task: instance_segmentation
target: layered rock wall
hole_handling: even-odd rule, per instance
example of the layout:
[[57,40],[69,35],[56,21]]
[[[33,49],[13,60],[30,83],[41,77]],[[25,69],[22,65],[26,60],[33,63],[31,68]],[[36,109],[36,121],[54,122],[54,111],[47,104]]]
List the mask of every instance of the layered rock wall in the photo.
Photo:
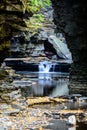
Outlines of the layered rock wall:
[[54,21],[57,26],[57,27],[59,31],[64,33],[65,35],[68,46],[72,54],[73,60],[73,64],[71,70],[71,76],[73,80],[78,81],[87,81],[87,25],[86,27],[87,19],[87,7],[86,0],[81,0],[83,1],[77,0],[51,0],[54,10]]
[[[11,0],[1,0],[0,3],[0,43],[1,43],[4,41],[2,40],[9,39],[9,37],[11,37],[15,35],[19,32],[22,31],[26,31],[26,26],[23,20],[24,17],[25,19],[27,12],[26,15],[23,11],[23,3],[19,0],[9,1]],[[30,14],[28,14],[27,19],[29,15]]]
[[26,1],[24,4],[23,6],[22,0],[13,0],[15,1],[7,0],[0,0],[0,63],[2,62],[4,58],[8,56],[10,52],[10,42],[9,40],[11,37],[21,33],[21,32],[25,32],[25,31],[29,30],[26,26],[26,25],[23,19],[28,19],[32,14],[29,10],[29,12],[23,7],[25,7],[24,5],[26,5]]

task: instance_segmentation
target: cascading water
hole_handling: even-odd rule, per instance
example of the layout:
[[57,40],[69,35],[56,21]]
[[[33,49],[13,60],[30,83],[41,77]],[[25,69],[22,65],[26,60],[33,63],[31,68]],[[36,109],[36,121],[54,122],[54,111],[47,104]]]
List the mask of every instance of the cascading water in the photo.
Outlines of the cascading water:
[[40,62],[39,67],[39,79],[51,79],[51,74],[48,72],[51,72],[52,67],[53,69],[53,73],[55,69],[55,63],[50,62],[46,61],[42,61],[44,62]]
[[50,62],[44,61],[42,62],[40,62],[39,67],[39,79],[50,79],[51,77],[49,73],[50,71],[50,69],[52,65]]
[[44,62],[40,62],[39,67],[39,72],[48,73],[49,73],[52,66],[52,63],[47,61],[42,61]]

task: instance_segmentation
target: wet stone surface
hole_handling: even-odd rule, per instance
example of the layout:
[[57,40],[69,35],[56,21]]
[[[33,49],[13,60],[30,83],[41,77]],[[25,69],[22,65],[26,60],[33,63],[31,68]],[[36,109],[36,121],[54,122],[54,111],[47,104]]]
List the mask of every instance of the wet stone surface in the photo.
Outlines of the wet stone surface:
[[[60,128],[63,130],[70,130],[68,125],[67,124],[68,118],[69,116],[74,114],[76,118],[77,124],[81,122],[83,122],[85,127],[86,124],[85,123],[87,123],[87,109],[84,109],[80,110],[79,107],[75,109],[75,108],[71,110],[70,109],[67,104],[68,104],[68,100],[67,100],[63,98],[54,98],[50,103],[49,105],[47,101],[51,99],[47,97],[35,97],[37,98],[31,97],[33,98],[27,98],[17,99],[17,101],[13,101],[12,103],[8,104],[4,103],[0,105],[0,126],[1,130],[5,129],[5,128],[9,130],[20,130],[18,129],[24,130],[28,130],[26,129],[32,130],[30,129],[37,130],[41,130],[51,129],[60,130]],[[45,104],[44,105],[44,100],[47,103]],[[75,126],[74,129],[76,128],[77,130],[77,126]],[[55,101],[57,102],[55,106]],[[30,106],[31,102],[33,104]],[[74,105],[74,102],[73,103]],[[38,105],[35,105],[36,104]]]
[[[83,125],[84,123],[84,128],[86,127],[87,119],[87,97],[83,96],[80,94],[73,94],[69,95],[69,91],[68,86],[69,80],[67,75],[63,75],[59,77],[55,74],[56,75],[51,74],[45,75],[46,76],[48,76],[44,79],[39,79],[42,77],[40,76],[44,77],[44,75],[38,73],[34,75],[34,74],[29,73],[25,75],[23,74],[18,74],[8,68],[9,69],[7,69],[12,80],[11,82],[2,80],[0,87],[0,130],[45,130],[49,129],[49,130],[54,128],[54,130],[83,130],[81,124]],[[70,129],[67,125],[68,117],[72,115],[75,115],[76,119],[76,123],[77,122],[75,127]]]

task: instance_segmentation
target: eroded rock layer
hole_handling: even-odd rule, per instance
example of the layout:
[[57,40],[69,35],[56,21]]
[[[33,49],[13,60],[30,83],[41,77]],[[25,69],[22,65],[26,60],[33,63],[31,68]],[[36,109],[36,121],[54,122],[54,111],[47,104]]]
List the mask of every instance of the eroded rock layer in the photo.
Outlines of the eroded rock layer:
[[[2,62],[5,57],[7,57],[10,52],[8,51],[10,51],[9,47],[10,49],[10,44],[9,39],[13,36],[18,35],[16,34],[23,32],[21,31],[26,31],[28,30],[25,23],[23,19],[25,18],[26,19],[32,15],[32,13],[27,11],[24,7],[24,6],[21,0],[16,0],[12,1],[8,0],[1,0],[0,3],[0,63]],[[25,2],[24,4],[26,4]]]

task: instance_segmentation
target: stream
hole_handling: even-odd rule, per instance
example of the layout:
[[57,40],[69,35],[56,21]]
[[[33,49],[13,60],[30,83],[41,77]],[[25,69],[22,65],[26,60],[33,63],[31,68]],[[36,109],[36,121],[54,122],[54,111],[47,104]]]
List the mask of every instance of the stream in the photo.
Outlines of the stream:
[[[7,81],[8,82],[3,82],[1,89],[1,97],[4,102],[5,103],[1,102],[0,117],[0,130],[86,130],[87,126],[87,98],[85,94],[85,89],[82,95],[78,93],[74,93],[70,91],[69,84],[69,72],[72,61],[72,57],[71,53],[68,48],[66,42],[64,35],[60,33],[55,31],[56,26],[53,22],[53,11],[52,6],[48,8],[43,10],[43,14],[45,15],[47,19],[44,23],[45,27],[41,27],[37,35],[29,34],[25,36],[30,38],[28,40],[24,40],[24,35],[18,35],[14,36],[11,40],[10,56],[4,60],[5,64],[1,65],[4,67],[4,65],[8,66],[6,71],[9,71],[9,67],[11,67],[12,68],[10,78],[12,79],[10,83]],[[83,110],[83,113],[78,114],[78,113],[79,112],[75,113],[76,121],[76,125],[72,126],[67,125],[68,116],[75,115],[71,113],[66,114],[63,112],[62,114],[58,114],[61,110],[65,110],[63,111],[70,110],[77,110],[75,111]],[[55,100],[55,98],[63,98],[68,99],[68,102],[58,102],[54,101],[54,103],[49,102],[48,100]],[[39,104],[38,102],[44,99],[46,96],[47,100],[43,103],[43,101]],[[33,100],[36,100],[36,104],[32,105],[29,104],[33,102]],[[7,90],[4,93],[3,88]],[[15,73],[14,75],[14,71],[15,69]],[[12,100],[11,102],[9,101]]]
[[[51,62],[44,61],[39,64],[39,72],[20,71],[18,71],[15,73],[22,75],[26,80],[22,82],[18,81],[20,80],[15,80],[14,83],[18,85],[20,84],[20,86],[24,84],[25,86],[25,83],[27,87],[23,88],[22,89],[22,96],[25,97],[43,97],[47,96],[52,98],[62,96],[68,97],[70,96],[69,87],[68,89],[69,81],[69,73],[57,72],[53,71],[55,70],[55,64],[51,64]],[[48,116],[52,119],[49,121],[49,125],[43,126],[43,129],[58,130],[86,130],[87,126],[87,125],[84,121],[83,122],[84,118],[80,117],[79,116],[76,126],[68,126],[66,123],[66,119],[60,119],[59,120],[58,115],[54,114],[55,115]],[[67,103],[56,104],[52,106],[48,104],[49,105],[35,105],[34,108],[39,108],[43,110],[45,109],[46,110],[53,111],[67,109],[74,110],[83,109],[81,110],[86,110],[87,106],[87,102],[83,102],[79,103],[78,102],[74,102],[71,100]],[[32,83],[29,87],[28,85],[29,81],[33,82]],[[52,65],[53,67],[53,68],[51,72],[50,72]],[[77,94],[77,96],[79,95],[81,94]],[[79,118],[81,118],[80,120],[79,122]],[[83,96],[85,96],[84,94]],[[82,119],[82,123],[81,121]]]
[[[54,61],[54,63],[46,61],[42,61],[44,62],[40,62],[38,68],[40,69],[38,69],[39,71],[38,72],[24,71],[19,71],[15,72],[18,74],[22,74],[25,78],[26,80],[22,82],[21,82],[17,80],[16,80],[13,82],[17,85],[20,84],[20,86],[24,84],[26,84],[27,88],[26,86],[26,92],[24,91],[21,92],[26,93],[26,96],[44,96],[55,97],[65,95],[69,95],[69,91],[68,86],[69,81],[68,76],[69,78],[69,73],[67,72],[68,73],[64,72],[61,72],[61,65],[59,65],[59,72],[55,72],[57,62],[56,64]],[[28,86],[28,83],[29,79],[32,83],[32,85]]]
[[[71,130],[85,130],[87,127],[86,115],[87,103],[87,99],[86,95],[76,94],[70,92],[69,87],[69,73],[65,68],[65,62],[64,64],[60,64],[57,62],[46,61],[42,61],[38,64],[31,64],[27,62],[27,69],[23,71],[23,65],[24,64],[26,66],[26,63],[20,62],[18,62],[19,67],[16,66],[17,70],[15,72],[15,76],[13,73],[13,81],[9,84],[6,83],[6,88],[9,92],[3,96],[4,100],[7,99],[7,102],[8,100],[13,98],[13,101],[11,101],[11,104],[5,102],[5,104],[1,104],[1,112],[0,114],[2,114],[0,118],[0,130],[42,130]],[[68,114],[64,114],[64,110],[65,112],[67,110],[73,110],[71,111],[77,110],[75,111],[81,110],[84,112],[79,114],[77,113],[75,114],[76,118],[76,124],[75,126],[71,126],[67,125],[67,120],[69,116],[74,115],[74,114],[68,112]],[[52,103],[48,101],[49,99],[54,100],[57,98],[68,99],[68,102],[56,102]],[[29,104],[33,102],[33,100],[37,103],[33,106]],[[63,110],[63,114],[58,114],[59,110],[60,111]],[[33,65],[34,67],[34,71],[32,71],[33,69]],[[76,101],[79,99],[80,102]],[[13,90],[9,90],[11,89],[11,86]],[[42,101],[46,98],[44,102]],[[12,62],[11,60],[11,64],[12,66]],[[14,102],[14,98],[16,99]],[[42,126],[41,127],[41,128],[38,127]],[[9,64],[10,66],[10,61]],[[23,64],[22,64],[19,63],[23,63]],[[35,68],[36,65],[36,70]],[[11,72],[12,74],[12,69]],[[41,102],[40,104],[38,103]],[[20,113],[19,115],[17,114]]]
[[[61,2],[57,3],[59,1],[53,0],[53,4],[39,10],[39,6],[36,5],[42,1],[37,2],[37,0],[30,0],[31,4],[25,4],[27,0],[22,0],[19,2],[14,1],[9,3],[10,0],[7,3],[1,2],[1,9],[2,13],[0,17],[1,17],[1,23],[2,25],[0,29],[1,33],[1,43],[0,50],[1,54],[1,62],[3,62],[0,68],[0,130],[87,130],[87,84],[85,84],[85,80],[80,80],[84,77],[86,77],[86,73],[83,73],[85,69],[86,71],[85,65],[87,57],[85,56],[86,52],[85,46],[86,48],[84,33],[84,26],[85,28],[83,13],[85,11],[85,7],[83,11],[83,5],[78,5],[81,3],[74,5],[75,1],[73,4],[73,8],[71,8],[72,1],[70,5],[68,0],[65,1],[61,9]],[[82,21],[78,14],[79,8],[81,11],[81,16],[83,19]],[[71,81],[69,80],[70,76],[70,72],[76,75],[71,74],[73,80]],[[79,74],[78,76],[78,72],[82,73],[83,77]],[[36,7],[31,6],[34,2]],[[34,15],[33,13],[35,8],[37,8]],[[76,18],[73,21],[73,15]],[[75,79],[77,80],[77,84],[75,84]],[[82,64],[82,67],[78,64]],[[80,72],[80,66],[82,70]],[[4,42],[4,37],[6,37],[5,40]],[[84,40],[83,45],[81,44]],[[23,2],[23,7],[21,6]],[[21,13],[23,9],[23,14]],[[8,39],[10,41],[5,41]],[[45,0],[42,3],[47,1]],[[64,6],[66,6],[66,10]]]

